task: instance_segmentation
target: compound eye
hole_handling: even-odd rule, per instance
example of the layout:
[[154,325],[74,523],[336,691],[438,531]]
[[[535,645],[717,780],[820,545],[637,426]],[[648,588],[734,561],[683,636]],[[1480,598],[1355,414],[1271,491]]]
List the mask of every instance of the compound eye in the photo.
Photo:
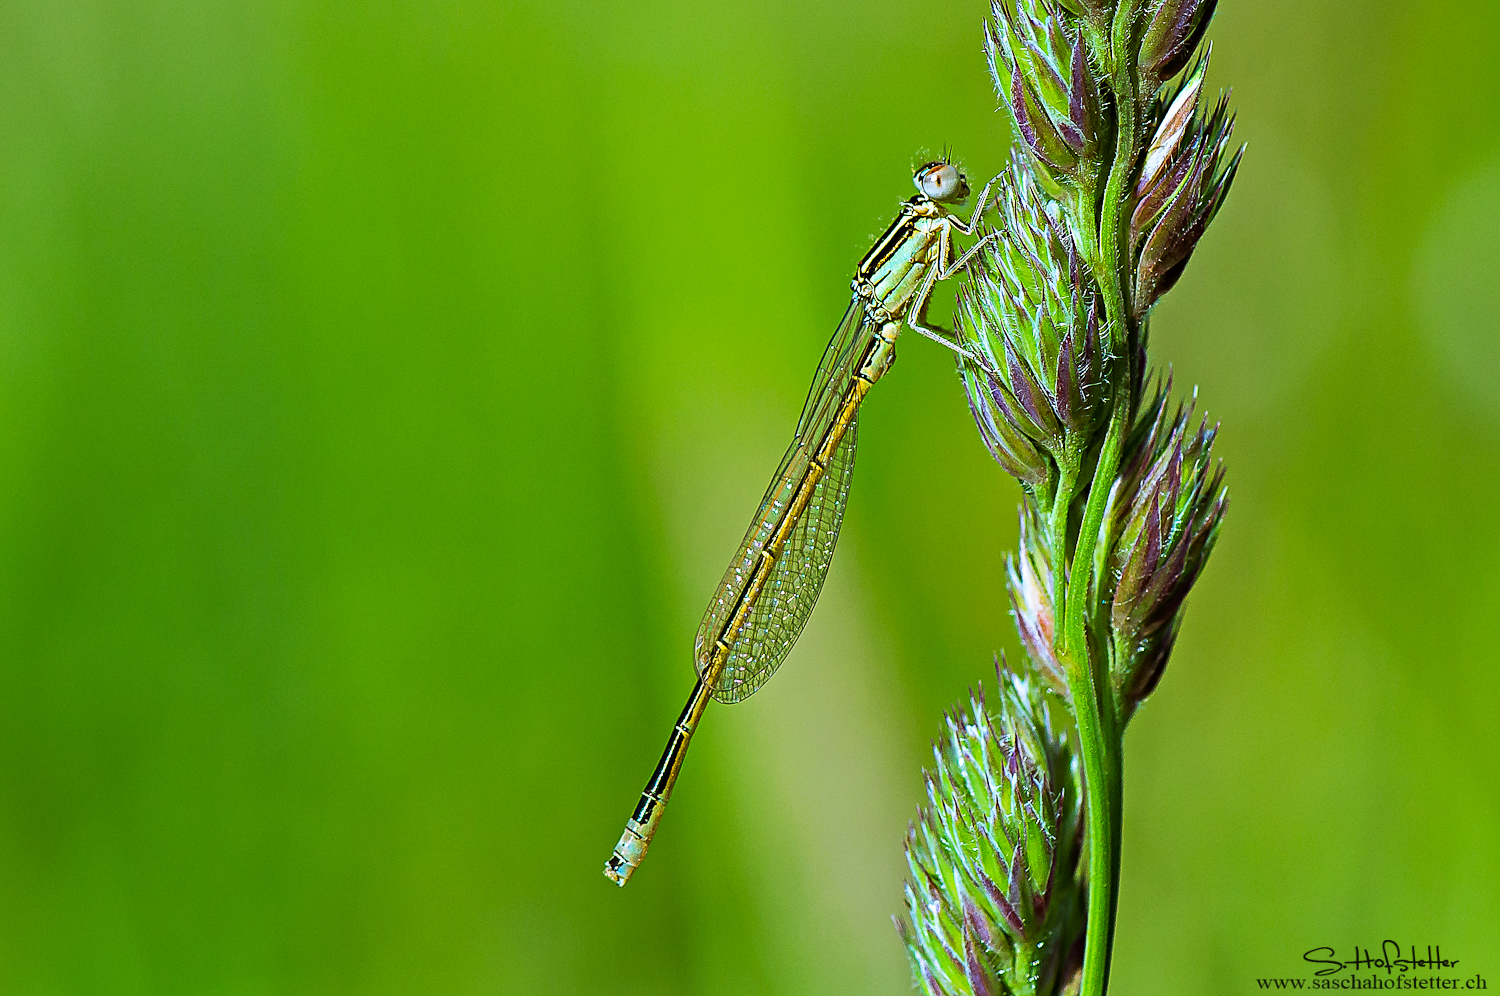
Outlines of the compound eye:
[[914,178],[916,185],[921,192],[933,201],[942,202],[960,201],[970,192],[966,180],[962,173],[952,164],[943,162],[933,162],[925,165],[918,169]]

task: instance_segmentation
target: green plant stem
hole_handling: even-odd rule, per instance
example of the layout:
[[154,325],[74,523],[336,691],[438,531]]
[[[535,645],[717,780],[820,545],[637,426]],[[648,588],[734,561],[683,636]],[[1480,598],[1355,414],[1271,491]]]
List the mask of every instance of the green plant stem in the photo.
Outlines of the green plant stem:
[[1126,406],[1116,403],[1091,489],[1072,565],[1068,595],[1064,645],[1068,667],[1070,695],[1077,720],[1084,768],[1089,855],[1089,895],[1082,996],[1105,996],[1112,942],[1118,863],[1119,813],[1114,801],[1118,798],[1119,740],[1111,711],[1104,711],[1101,689],[1108,695],[1108,681],[1098,673],[1087,641],[1086,624],[1094,549],[1105,506],[1099,495],[1106,496],[1119,463]]
[[1059,469],[1059,481],[1048,517],[1047,530],[1047,544],[1052,554],[1051,572],[1052,578],[1053,641],[1056,645],[1065,617],[1067,582],[1067,527],[1071,505],[1076,494],[1080,461],[1070,433]]
[[1085,705],[1092,698],[1094,685],[1086,654],[1082,660],[1070,659],[1069,688],[1075,707],[1085,778],[1085,802],[1089,847],[1089,888],[1082,996],[1103,996],[1107,982],[1111,911],[1113,906],[1114,833],[1095,833],[1095,827],[1112,827],[1110,779],[1108,773],[1108,746],[1100,712],[1095,705]]
[[1079,730],[1080,747],[1084,764],[1089,853],[1089,899],[1082,996],[1105,996],[1112,945],[1119,865],[1120,815],[1119,808],[1120,742],[1112,710],[1103,708],[1106,695],[1113,704],[1107,676],[1099,674],[1089,648],[1086,629],[1093,554],[1109,489],[1119,465],[1128,405],[1116,402],[1096,470],[1072,564],[1064,632],[1070,691]]
[[1089,841],[1089,906],[1081,996],[1102,996],[1106,994],[1113,933],[1119,865],[1121,778],[1120,742],[1107,675],[1100,674],[1088,644],[1087,627],[1092,605],[1094,553],[1108,498],[1118,470],[1129,419],[1128,351],[1129,333],[1124,282],[1130,277],[1120,235],[1127,190],[1136,155],[1136,107],[1133,40],[1135,13],[1133,0],[1121,0],[1112,26],[1110,72],[1117,116],[1114,157],[1099,214],[1100,250],[1095,259],[1096,277],[1104,294],[1114,368],[1112,411],[1089,492],[1070,571],[1063,645],[1068,659],[1070,691],[1077,719],[1086,780],[1086,807]]

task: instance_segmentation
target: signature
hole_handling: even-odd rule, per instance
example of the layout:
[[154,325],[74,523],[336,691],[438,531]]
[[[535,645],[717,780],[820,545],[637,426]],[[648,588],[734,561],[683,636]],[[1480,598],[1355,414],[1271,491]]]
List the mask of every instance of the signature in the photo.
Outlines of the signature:
[[1414,969],[1429,969],[1450,968],[1458,965],[1458,959],[1447,959],[1442,956],[1440,945],[1427,945],[1425,956],[1419,956],[1415,945],[1411,945],[1409,957],[1402,957],[1402,949],[1396,941],[1388,940],[1381,943],[1378,954],[1372,955],[1370,949],[1355,946],[1353,960],[1345,961],[1335,958],[1335,948],[1325,946],[1311,949],[1302,956],[1306,962],[1326,966],[1315,972],[1315,976],[1324,976],[1336,974],[1346,969],[1385,969],[1389,975],[1396,972],[1405,973]]

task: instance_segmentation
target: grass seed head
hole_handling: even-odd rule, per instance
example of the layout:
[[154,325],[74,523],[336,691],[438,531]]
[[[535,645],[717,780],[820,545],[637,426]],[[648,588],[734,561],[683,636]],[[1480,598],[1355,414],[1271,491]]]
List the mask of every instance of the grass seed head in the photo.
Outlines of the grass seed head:
[[[958,321],[962,336],[980,362],[965,365],[965,380],[976,421],[998,462],[1035,491],[1065,447],[1090,437],[1102,421],[1107,336],[1099,292],[1059,207],[1040,189],[1026,163],[1015,157],[1002,180],[999,194],[1000,236],[983,247],[959,296]],[[1042,452],[1052,456],[1053,464],[1041,459]]]
[[1053,991],[1082,922],[1076,887],[1081,835],[1077,768],[1066,740],[1053,726],[1038,688],[996,662],[1000,681],[999,708],[990,712],[982,694],[971,698],[968,710],[946,716],[944,734],[934,748],[935,767],[927,776],[928,802],[907,835],[906,849],[911,876],[906,885],[907,911],[896,923],[909,955],[917,984],[930,996],[989,993],[995,996]]

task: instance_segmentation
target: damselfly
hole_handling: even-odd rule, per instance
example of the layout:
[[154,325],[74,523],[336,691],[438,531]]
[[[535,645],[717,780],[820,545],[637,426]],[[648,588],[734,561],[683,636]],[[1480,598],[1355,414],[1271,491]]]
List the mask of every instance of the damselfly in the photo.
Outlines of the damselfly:
[[973,360],[964,349],[925,324],[925,311],[935,283],[959,271],[979,247],[978,243],[954,262],[953,231],[972,236],[991,188],[985,185],[967,225],[949,211],[970,193],[965,176],[947,160],[924,164],[913,175],[919,193],[903,204],[899,215],[860,262],[853,283],[853,299],[823,355],[789,447],[736,554],[705,613],[695,643],[696,684],[670,736],[669,743],[603,873],[623,887],[645,854],[680,768],[685,752],[709,699],[728,704],[741,701],[762,686],[785,659],[805,625],[826,577],[843,517],[854,464],[858,408],[871,388],[890,368],[901,323]]

